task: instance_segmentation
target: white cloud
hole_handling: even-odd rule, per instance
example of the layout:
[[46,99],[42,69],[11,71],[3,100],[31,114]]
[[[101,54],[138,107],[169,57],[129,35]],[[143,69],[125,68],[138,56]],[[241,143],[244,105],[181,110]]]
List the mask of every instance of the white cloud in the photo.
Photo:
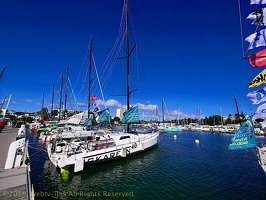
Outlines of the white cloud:
[[77,105],[81,107],[84,107],[89,105],[82,102],[78,102]]
[[105,106],[111,108],[121,108],[123,105],[116,100],[112,99],[108,100],[104,102],[103,100],[99,99],[96,101],[97,106]]
[[158,106],[157,105],[153,105],[149,104],[147,105],[139,103],[135,104],[139,107],[139,110],[150,111],[151,111],[151,112],[156,110]]
[[34,103],[38,106],[41,106],[43,104],[36,102],[38,103]]
[[21,103],[15,102],[17,101],[12,101],[11,104],[14,105],[19,105]]
[[25,99],[26,102],[31,103],[34,101],[30,99]]

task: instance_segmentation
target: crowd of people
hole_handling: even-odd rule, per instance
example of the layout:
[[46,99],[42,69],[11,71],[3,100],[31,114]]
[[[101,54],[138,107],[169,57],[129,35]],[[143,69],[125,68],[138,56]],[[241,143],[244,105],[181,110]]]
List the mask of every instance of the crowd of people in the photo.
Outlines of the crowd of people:
[[11,125],[13,129],[14,128],[20,128],[22,124],[25,124],[25,122],[21,120],[14,120],[11,122],[10,122],[6,119],[0,119],[0,133],[1,133],[3,129],[4,129],[6,125]]

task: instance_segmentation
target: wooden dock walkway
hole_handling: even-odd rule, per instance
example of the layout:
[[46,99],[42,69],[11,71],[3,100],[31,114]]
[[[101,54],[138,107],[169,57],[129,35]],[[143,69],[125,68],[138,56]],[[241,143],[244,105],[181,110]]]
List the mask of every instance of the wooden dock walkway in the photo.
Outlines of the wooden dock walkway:
[[26,199],[28,200],[33,199],[32,196],[30,177],[30,166],[28,165],[22,165],[22,166],[11,169],[5,169],[5,164],[10,144],[16,140],[16,137],[18,133],[18,128],[13,128],[10,126],[6,126],[0,134],[0,139],[1,143],[0,148],[0,199],[7,200],[13,200],[17,199],[21,200]]

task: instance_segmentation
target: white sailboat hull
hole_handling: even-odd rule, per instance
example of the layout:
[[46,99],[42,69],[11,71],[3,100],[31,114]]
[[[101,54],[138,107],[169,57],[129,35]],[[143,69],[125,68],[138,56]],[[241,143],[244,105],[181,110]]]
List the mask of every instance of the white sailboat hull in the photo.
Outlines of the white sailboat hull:
[[257,150],[258,160],[261,167],[265,173],[266,175],[266,146],[258,147],[257,145]]
[[[74,173],[83,170],[84,164],[91,164],[110,160],[120,158],[124,158],[130,155],[141,152],[158,144],[159,131],[156,132],[144,134],[140,134],[122,133],[108,134],[108,137],[112,138],[112,140],[105,140],[91,141],[84,143],[77,144],[75,148],[69,149],[68,144],[63,147],[56,150],[53,143],[47,144],[48,155],[51,161],[56,167],[63,168],[74,167]],[[128,138],[121,141],[121,138]]]

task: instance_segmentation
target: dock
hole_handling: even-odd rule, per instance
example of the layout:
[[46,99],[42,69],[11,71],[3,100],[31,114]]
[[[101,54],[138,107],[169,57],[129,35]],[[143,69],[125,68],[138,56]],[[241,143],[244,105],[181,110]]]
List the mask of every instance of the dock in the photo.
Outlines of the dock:
[[[7,200],[25,200],[23,199],[29,200],[34,199],[32,194],[33,194],[31,182],[30,179],[30,165],[25,163],[18,167],[15,167],[11,169],[5,169],[5,165],[9,149],[10,144],[16,140],[16,137],[18,133],[18,128],[13,128],[10,126],[6,126],[0,134],[0,139],[1,143],[0,148],[0,199]],[[27,148],[26,151],[27,153]]]

